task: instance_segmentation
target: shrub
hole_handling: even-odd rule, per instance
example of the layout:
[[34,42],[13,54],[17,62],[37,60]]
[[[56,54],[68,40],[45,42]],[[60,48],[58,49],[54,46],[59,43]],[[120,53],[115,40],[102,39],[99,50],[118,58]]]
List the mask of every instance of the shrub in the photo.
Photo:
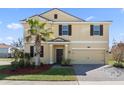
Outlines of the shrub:
[[34,69],[35,65],[35,62],[32,62],[31,64],[31,68],[32,66]]
[[24,63],[25,67],[29,67],[33,64],[30,63],[30,54],[28,53],[24,53]]
[[30,67],[31,65],[31,63],[29,62],[25,62],[24,65],[26,67]]
[[30,59],[30,54],[28,53],[26,53],[24,54],[26,59]]
[[116,62],[120,63],[120,62],[124,61],[124,43],[120,42],[121,43],[114,43],[114,45],[112,47],[111,52],[113,56],[113,58]]
[[43,66],[44,63],[42,62],[41,61],[40,66]]
[[71,59],[63,59],[61,63],[63,65],[70,65]]
[[124,67],[123,63],[117,63],[119,62],[115,63],[112,65],[115,67],[121,68],[124,68]]
[[71,59],[67,59],[66,62],[66,64],[70,65],[71,61]]
[[12,68],[9,70],[14,70],[18,67],[18,63],[14,61],[12,62],[11,63]]
[[25,64],[23,59],[22,59],[18,62],[18,66],[22,68],[23,66],[24,68]]
[[13,66],[17,65],[17,62],[13,61],[12,63],[11,61],[11,66]]

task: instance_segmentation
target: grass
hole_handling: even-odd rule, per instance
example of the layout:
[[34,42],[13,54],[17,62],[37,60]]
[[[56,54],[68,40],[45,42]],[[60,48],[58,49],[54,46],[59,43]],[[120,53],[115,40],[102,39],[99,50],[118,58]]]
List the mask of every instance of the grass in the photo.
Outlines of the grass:
[[124,68],[124,62],[121,62],[119,63],[113,60],[109,60],[108,63],[108,64],[118,68]]
[[8,61],[7,62],[9,61],[10,62],[14,61],[14,58],[0,58],[0,62]]
[[[39,81],[37,80],[46,81],[72,81],[77,80],[75,75],[74,72],[73,68],[71,67],[53,67],[51,68],[47,71],[42,73],[34,74],[19,75],[13,75],[1,74],[0,72],[0,79],[3,80],[1,79],[10,80],[31,80],[32,81],[36,80]],[[9,66],[5,65],[7,66],[0,66],[0,70],[3,69],[8,69],[11,67]]]
[[109,60],[108,63],[110,65],[112,65],[116,62],[113,60]]
[[0,65],[0,70],[6,69],[10,69],[12,67],[9,65]]

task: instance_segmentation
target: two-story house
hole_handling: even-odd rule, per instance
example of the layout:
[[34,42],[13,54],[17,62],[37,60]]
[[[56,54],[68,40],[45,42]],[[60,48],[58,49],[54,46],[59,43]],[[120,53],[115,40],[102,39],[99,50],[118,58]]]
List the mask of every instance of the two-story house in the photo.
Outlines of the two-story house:
[[[23,24],[25,30],[24,33],[24,37],[28,34],[28,30],[29,26],[26,22],[26,20],[30,18],[39,20],[43,22],[47,23],[46,26],[47,28],[51,28],[51,30],[53,33],[54,38],[46,42],[42,42],[41,47],[41,60],[48,64],[58,63],[59,65],[61,62],[62,58],[69,59],[67,58],[71,59],[71,63],[74,64],[105,64],[105,62],[107,62],[108,51],[109,47],[109,27],[111,23],[111,21],[110,21],[90,22],[74,16],[70,14],[59,9],[52,9],[48,11],[41,14],[32,16],[24,20],[22,20],[22,24]],[[28,53],[30,53],[31,57],[34,57],[35,49],[34,45],[34,41],[32,38],[32,41],[28,42],[24,41],[24,51]]]

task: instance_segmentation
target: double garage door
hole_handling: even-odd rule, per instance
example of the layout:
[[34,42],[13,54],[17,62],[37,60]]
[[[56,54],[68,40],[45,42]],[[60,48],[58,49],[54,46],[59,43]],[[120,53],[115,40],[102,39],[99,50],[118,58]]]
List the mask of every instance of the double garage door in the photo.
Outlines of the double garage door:
[[77,50],[76,49],[72,50],[72,58],[71,56],[72,60],[72,63],[75,64],[104,64],[105,60],[105,54],[104,50],[79,50],[81,49]]

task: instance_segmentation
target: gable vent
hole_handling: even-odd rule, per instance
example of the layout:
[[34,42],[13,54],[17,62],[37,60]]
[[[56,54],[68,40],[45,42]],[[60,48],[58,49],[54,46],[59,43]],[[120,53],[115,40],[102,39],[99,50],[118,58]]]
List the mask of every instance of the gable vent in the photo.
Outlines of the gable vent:
[[58,17],[58,15],[56,14],[54,14],[54,19],[57,19]]

